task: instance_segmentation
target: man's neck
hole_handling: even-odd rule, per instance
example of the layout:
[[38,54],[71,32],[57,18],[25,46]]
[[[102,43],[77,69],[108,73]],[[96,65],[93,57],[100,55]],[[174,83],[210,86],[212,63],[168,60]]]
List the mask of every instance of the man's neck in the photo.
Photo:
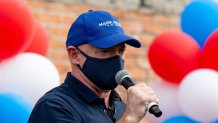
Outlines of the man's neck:
[[104,100],[106,108],[107,107],[109,107],[109,99],[111,91],[112,90],[104,90],[100,89],[93,84],[77,67],[73,67],[75,68],[72,68],[71,74],[81,82],[85,85],[91,90],[99,96],[99,98],[105,99]]

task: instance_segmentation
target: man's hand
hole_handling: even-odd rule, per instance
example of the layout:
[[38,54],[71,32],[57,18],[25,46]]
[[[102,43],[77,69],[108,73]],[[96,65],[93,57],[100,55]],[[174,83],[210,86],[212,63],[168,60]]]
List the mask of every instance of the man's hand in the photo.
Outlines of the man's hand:
[[117,123],[137,123],[145,116],[147,109],[147,104],[150,102],[156,102],[158,105],[159,100],[155,95],[151,88],[149,87],[144,83],[139,83],[141,84],[135,84],[137,85],[128,88],[127,93],[127,106],[123,116],[122,117]]

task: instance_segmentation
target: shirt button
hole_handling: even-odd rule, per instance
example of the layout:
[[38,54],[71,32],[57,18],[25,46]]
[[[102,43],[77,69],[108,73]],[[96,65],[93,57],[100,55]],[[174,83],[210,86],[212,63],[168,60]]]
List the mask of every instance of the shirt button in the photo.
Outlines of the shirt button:
[[107,112],[104,108],[104,113],[108,113]]

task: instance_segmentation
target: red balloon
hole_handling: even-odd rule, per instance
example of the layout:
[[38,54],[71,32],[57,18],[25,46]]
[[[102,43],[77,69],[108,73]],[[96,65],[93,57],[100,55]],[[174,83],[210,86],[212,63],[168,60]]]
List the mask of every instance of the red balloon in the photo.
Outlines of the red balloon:
[[179,84],[180,82],[187,73],[195,69],[199,68],[200,49],[199,45],[195,42],[193,38],[182,32],[176,31],[170,31],[172,32],[167,32],[160,35],[156,37],[152,43],[148,52],[148,55],[149,61],[154,71],[161,77],[166,80],[170,82]]
[[210,35],[205,44],[203,48],[202,59],[202,67],[206,68],[210,68],[218,71],[218,55],[217,57],[218,53],[218,29],[216,30]]
[[7,58],[11,57],[25,50],[31,42],[31,38],[32,38],[34,32],[35,22],[34,17],[26,4],[23,0],[0,0],[0,61]]
[[43,55],[45,56],[47,53],[49,44],[49,40],[48,33],[44,27],[39,23],[36,23],[36,28],[35,33],[32,40],[30,45],[29,46],[26,50],[25,52],[32,52]]

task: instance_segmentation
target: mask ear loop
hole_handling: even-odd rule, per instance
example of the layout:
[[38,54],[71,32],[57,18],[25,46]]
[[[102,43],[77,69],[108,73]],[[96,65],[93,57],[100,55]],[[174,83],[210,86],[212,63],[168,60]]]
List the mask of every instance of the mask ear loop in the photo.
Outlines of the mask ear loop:
[[80,53],[81,52],[86,58],[88,57],[89,59],[89,56],[80,49],[77,47],[76,46],[77,51],[78,49]]
[[[84,69],[83,71],[84,65],[83,68],[79,65],[81,64],[77,64],[78,67],[87,78],[89,79],[87,75],[85,74]],[[82,51],[82,50],[77,47],[75,48],[79,50],[78,51],[82,53],[86,58],[89,58],[89,56]]]
[[[86,57],[88,56],[81,50],[77,47],[75,48]],[[78,68],[83,72],[83,70],[81,66],[79,65],[81,64],[77,64]]]

